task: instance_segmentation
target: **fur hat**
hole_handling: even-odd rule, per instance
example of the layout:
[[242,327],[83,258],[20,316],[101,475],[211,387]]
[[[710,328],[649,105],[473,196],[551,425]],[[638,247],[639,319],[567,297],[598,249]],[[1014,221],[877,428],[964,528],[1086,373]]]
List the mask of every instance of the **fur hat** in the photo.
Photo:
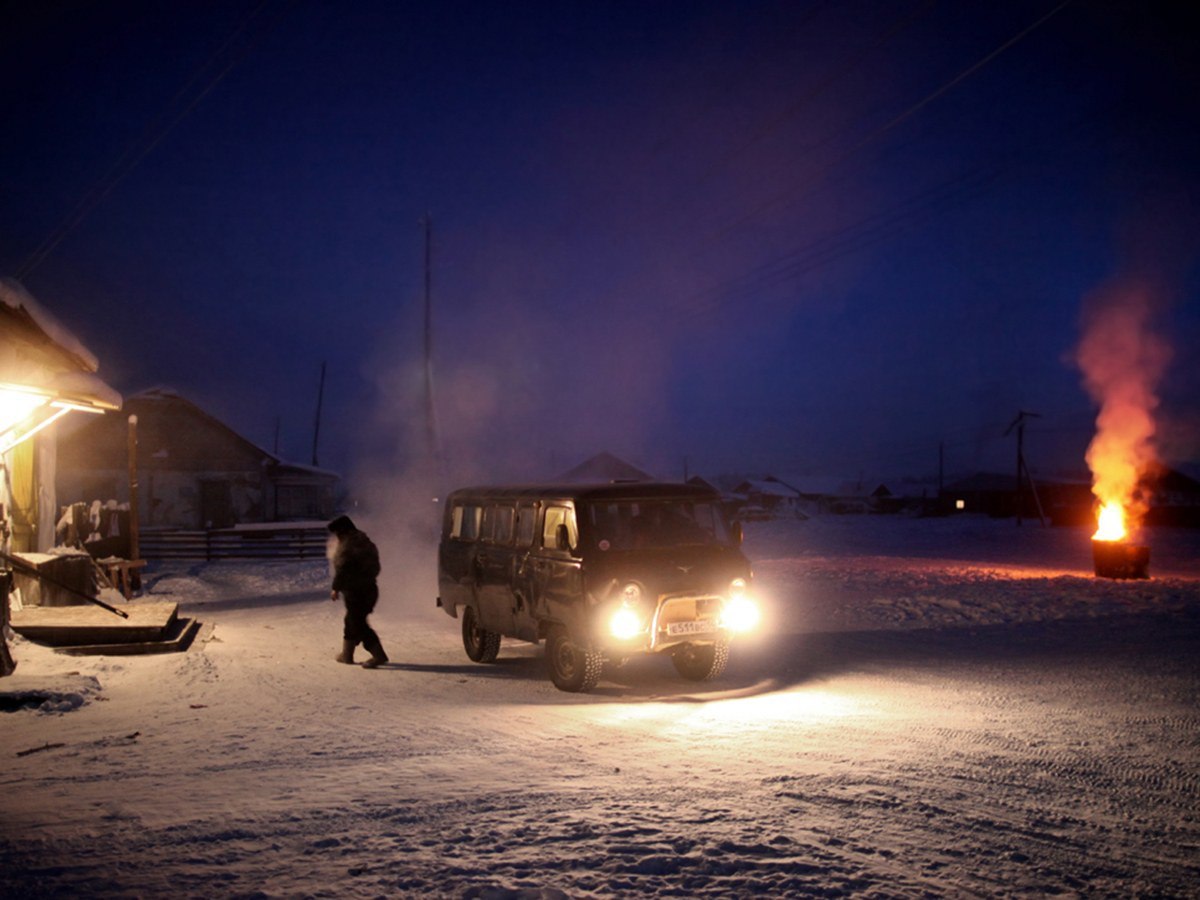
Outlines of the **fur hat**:
[[328,530],[335,535],[341,535],[348,534],[357,530],[352,520],[347,515],[343,515],[336,518],[328,524]]

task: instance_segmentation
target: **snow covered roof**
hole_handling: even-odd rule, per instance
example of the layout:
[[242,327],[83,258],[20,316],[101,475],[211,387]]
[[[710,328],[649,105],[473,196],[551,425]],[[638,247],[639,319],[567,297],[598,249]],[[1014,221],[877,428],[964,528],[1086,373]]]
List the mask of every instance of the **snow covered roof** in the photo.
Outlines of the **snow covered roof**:
[[871,476],[785,476],[767,476],[768,480],[780,482],[806,497],[858,497],[863,498],[876,495],[889,495],[888,480]]
[[182,410],[209,422],[261,457],[264,465],[270,465],[276,473],[287,473],[300,476],[314,476],[338,481],[342,477],[338,472],[310,465],[288,461],[269,451],[245,437],[220,419],[202,408],[171,387],[157,386],[136,392],[127,398],[126,407],[135,411],[140,407],[144,412],[149,404],[159,404],[157,408]]
[[17,280],[6,277],[0,277],[0,302],[16,315],[25,318],[59,348],[77,359],[80,368],[90,372],[96,372],[100,366],[96,356],[82,344],[77,337],[64,326],[48,311],[38,303]]
[[96,376],[99,365],[97,358],[67,329],[32,297],[20,283],[10,278],[0,278],[0,318],[5,326],[0,332],[0,382],[23,388],[30,388],[49,394],[56,400],[94,409],[119,409],[122,404],[121,395]]
[[136,411],[139,406],[145,411],[148,405],[155,404],[164,409],[173,408],[199,418],[210,423],[262,458],[265,464],[278,464],[283,462],[277,456],[246,438],[221,420],[182,395],[170,388],[157,387],[132,394],[128,397],[126,403],[127,408]]
[[557,478],[569,482],[604,482],[620,480],[653,481],[655,477],[608,452],[601,452],[581,463]]
[[753,493],[768,496],[772,496],[784,498],[794,498],[799,495],[795,490],[777,481],[767,480],[748,479],[736,488],[737,493]]

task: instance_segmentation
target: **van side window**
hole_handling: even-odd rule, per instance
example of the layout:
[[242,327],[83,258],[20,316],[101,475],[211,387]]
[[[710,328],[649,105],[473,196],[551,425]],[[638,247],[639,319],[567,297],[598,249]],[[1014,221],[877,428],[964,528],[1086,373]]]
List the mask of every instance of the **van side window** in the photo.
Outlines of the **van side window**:
[[533,542],[536,528],[537,508],[531,505],[523,505],[517,508],[516,521],[516,544],[520,547],[529,547]]
[[457,505],[453,508],[450,534],[451,538],[467,541],[473,541],[478,537],[480,520],[481,508],[477,506],[463,505]]
[[563,524],[567,525],[571,546],[578,546],[578,536],[575,518],[571,509],[566,507],[548,506],[546,510],[543,528],[543,546],[550,549],[556,548],[556,536],[558,525]]
[[514,509],[509,506],[489,506],[484,509],[481,530],[481,536],[483,540],[498,544],[509,544],[512,538]]

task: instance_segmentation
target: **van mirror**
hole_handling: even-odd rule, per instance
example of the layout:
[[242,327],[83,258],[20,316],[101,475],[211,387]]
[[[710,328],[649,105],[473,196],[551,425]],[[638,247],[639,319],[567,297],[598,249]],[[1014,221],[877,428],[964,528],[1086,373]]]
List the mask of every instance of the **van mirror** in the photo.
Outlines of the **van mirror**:
[[743,527],[741,521],[734,521],[731,526],[731,536],[735,546],[740,546],[743,544],[744,536]]
[[571,551],[570,540],[570,536],[568,526],[564,523],[559,523],[556,528],[556,549],[563,551]]

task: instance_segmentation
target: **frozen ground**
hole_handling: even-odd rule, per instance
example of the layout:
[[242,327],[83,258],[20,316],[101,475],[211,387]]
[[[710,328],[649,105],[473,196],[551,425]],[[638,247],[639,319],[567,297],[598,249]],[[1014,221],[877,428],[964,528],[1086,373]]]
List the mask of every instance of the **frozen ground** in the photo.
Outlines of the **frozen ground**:
[[64,698],[0,716],[0,896],[492,897],[727,896],[1198,896],[1200,865],[1200,533],[1152,533],[1152,581],[1114,582],[1091,578],[1087,534],[980,520],[824,519],[751,524],[746,547],[770,603],[772,634],[737,646],[723,679],[701,687],[678,680],[668,660],[644,658],[607,674],[593,695],[563,695],[545,680],[538,648],[506,642],[495,666],[468,663],[454,621],[433,607],[433,556],[382,547],[387,580],[375,622],[396,664],[373,672],[334,663],[341,625],[320,563],[158,567],[149,577],[150,599],[172,599],[214,626],[211,641],[183,655],[69,658],[17,639],[18,673],[0,688],[58,688]]

